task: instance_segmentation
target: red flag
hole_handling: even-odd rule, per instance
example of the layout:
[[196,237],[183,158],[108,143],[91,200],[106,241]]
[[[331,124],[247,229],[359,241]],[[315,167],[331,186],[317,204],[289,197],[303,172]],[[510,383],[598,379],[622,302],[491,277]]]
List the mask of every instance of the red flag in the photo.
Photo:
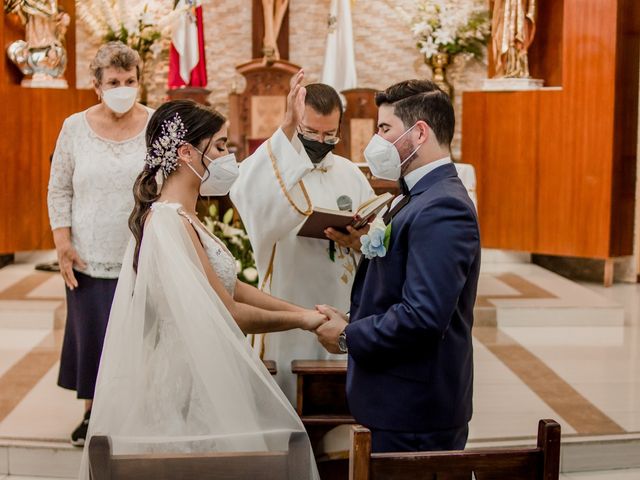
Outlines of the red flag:
[[172,37],[170,52],[168,83],[169,89],[176,89],[184,86],[201,87],[207,87],[207,78],[202,6],[201,1],[189,0],[181,0],[175,8],[190,6],[176,23]]

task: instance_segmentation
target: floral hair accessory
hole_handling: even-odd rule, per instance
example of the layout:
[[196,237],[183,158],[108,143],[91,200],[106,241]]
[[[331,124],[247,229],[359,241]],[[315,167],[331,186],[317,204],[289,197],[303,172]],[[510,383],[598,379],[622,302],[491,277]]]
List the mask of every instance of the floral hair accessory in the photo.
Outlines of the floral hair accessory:
[[360,240],[361,242],[361,251],[365,258],[370,259],[377,257],[384,257],[386,254],[389,247],[391,231],[391,222],[389,225],[385,225],[381,218],[377,218],[370,224],[370,228],[367,234],[363,235]]
[[187,133],[187,131],[178,113],[176,113],[173,118],[165,120],[162,124],[161,134],[148,149],[145,162],[148,167],[152,169],[159,169],[165,178],[178,167],[178,148],[187,143],[184,139]]

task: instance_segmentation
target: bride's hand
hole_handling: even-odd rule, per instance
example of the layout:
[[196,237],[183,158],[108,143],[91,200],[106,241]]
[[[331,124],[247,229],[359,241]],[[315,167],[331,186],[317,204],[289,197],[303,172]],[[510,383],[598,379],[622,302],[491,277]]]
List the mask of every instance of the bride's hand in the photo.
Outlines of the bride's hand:
[[300,328],[304,330],[310,331],[314,331],[329,319],[324,315],[315,310],[305,310],[301,316],[301,323]]

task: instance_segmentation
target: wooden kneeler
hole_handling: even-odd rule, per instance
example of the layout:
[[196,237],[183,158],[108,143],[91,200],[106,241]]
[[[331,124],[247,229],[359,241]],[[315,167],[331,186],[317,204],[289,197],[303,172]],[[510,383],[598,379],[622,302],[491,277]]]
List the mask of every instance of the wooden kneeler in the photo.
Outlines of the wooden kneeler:
[[183,454],[159,454],[113,455],[111,441],[108,436],[92,436],[89,446],[89,461],[92,480],[118,480],[122,479],[133,480],[151,479],[158,480],[204,480],[208,479],[225,480],[249,479],[254,480],[270,480],[274,479],[295,480],[308,477],[311,456],[306,441],[301,441],[304,433],[295,432],[290,436],[289,451],[259,452],[234,452]]
[[349,480],[470,480],[474,473],[476,480],[557,480],[559,476],[561,428],[559,424],[552,420],[540,420],[538,427],[537,447],[532,448],[496,449],[491,448],[460,451],[396,453],[371,453],[371,433],[367,428],[357,425],[352,427],[349,463]]

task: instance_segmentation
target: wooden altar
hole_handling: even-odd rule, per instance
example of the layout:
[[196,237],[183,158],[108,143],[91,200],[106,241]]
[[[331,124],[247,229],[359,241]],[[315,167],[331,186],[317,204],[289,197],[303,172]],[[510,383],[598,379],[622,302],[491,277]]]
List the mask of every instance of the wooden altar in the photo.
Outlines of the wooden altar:
[[462,157],[464,162],[473,164],[477,170],[480,225],[483,247],[518,250],[545,254],[605,259],[610,268],[612,257],[632,254],[637,153],[638,89],[640,53],[640,3],[635,0],[553,0],[539,3],[538,31],[530,52],[531,77],[545,79],[545,89],[517,92],[468,92],[463,95]]
[[50,161],[60,129],[65,118],[94,104],[97,100],[93,90],[76,90],[75,33],[75,3],[71,0],[62,0],[58,3],[71,17],[66,39],[68,62],[65,76],[69,84],[69,89],[55,89],[21,88],[20,83],[22,76],[18,69],[7,58],[5,47],[11,42],[24,36],[24,29],[13,15],[2,14],[0,25],[0,44],[2,48],[0,66],[0,103],[3,107],[3,114],[0,118],[3,157],[0,163],[0,176],[3,182],[0,198],[0,254],[18,251],[53,248],[53,243],[49,223],[46,200],[50,166]]

